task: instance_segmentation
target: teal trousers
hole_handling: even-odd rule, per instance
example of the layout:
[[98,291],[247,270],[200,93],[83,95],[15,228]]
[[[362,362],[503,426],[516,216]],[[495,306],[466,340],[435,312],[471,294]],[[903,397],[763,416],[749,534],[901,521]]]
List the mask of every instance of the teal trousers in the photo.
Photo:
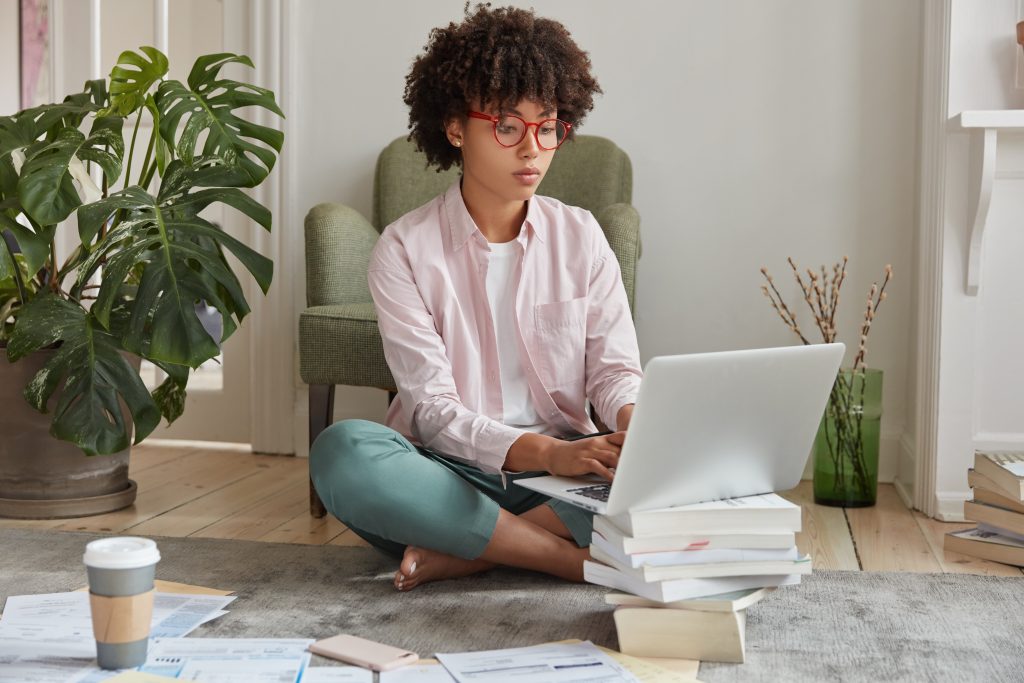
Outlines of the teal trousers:
[[578,546],[589,546],[592,532],[592,513],[513,484],[513,480],[546,474],[533,472],[506,475],[507,487],[503,486],[500,474],[491,474],[417,446],[397,432],[381,424],[362,420],[342,420],[323,431],[311,446],[309,467],[312,480],[327,510],[374,547],[399,558],[409,544],[472,560],[481,555],[495,530],[500,508],[517,515],[547,503],[570,531]]

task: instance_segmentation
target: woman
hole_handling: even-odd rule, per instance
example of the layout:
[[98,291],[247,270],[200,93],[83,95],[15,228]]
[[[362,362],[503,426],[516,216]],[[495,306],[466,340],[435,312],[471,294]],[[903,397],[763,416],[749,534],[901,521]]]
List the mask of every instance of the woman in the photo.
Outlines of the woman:
[[[398,386],[384,425],[358,420],[342,421],[325,430],[312,447],[310,467],[314,483],[328,510],[373,545],[402,559],[394,580],[397,589],[407,591],[424,582],[467,575],[498,565],[511,565],[580,581],[592,530],[590,513],[511,484],[516,478],[541,474],[613,476],[641,377],[636,337],[618,264],[595,218],[587,211],[534,195],[555,154],[591,108],[599,86],[590,73],[590,61],[562,25],[526,10],[478,5],[461,23],[434,30],[407,77],[405,101],[410,107],[411,138],[439,170],[459,164],[463,175],[447,192],[385,228],[373,254],[368,277],[389,366]],[[582,439],[565,439],[597,430],[585,409],[588,398],[611,432]]]

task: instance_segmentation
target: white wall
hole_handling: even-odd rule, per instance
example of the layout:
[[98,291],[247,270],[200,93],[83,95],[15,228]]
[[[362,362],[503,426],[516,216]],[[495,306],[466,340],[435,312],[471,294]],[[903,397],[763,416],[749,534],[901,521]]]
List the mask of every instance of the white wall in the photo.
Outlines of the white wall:
[[[868,364],[886,370],[883,479],[893,476],[895,442],[906,420],[911,237],[914,223],[920,5],[916,2],[819,3],[812,0],[709,2],[537,0],[515,3],[564,22],[590,56],[604,92],[581,132],[611,137],[630,154],[634,165],[634,203],[641,215],[644,252],[639,266],[637,323],[643,359],[660,354],[791,344],[794,340],[760,293],[760,266],[768,265],[793,305],[801,303],[787,273],[787,255],[808,267],[851,257],[840,321],[840,339],[854,346],[867,290],[889,262],[897,275],[870,337]],[[406,132],[407,113],[401,99],[405,75],[432,27],[461,19],[463,1],[349,3],[303,0],[295,9],[299,41],[297,100],[303,108],[288,115],[302,118],[297,146],[297,212],[289,220],[298,240],[304,209],[322,201],[341,201],[369,213],[374,159],[386,142]],[[385,402],[378,391],[339,389],[337,415],[380,418]]]

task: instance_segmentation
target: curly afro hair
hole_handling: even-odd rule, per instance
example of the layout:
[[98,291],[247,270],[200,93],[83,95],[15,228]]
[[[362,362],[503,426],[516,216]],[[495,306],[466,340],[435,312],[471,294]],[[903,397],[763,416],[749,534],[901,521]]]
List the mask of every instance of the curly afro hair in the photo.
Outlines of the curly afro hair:
[[464,119],[471,101],[494,105],[501,111],[512,108],[524,99],[557,106],[559,118],[576,127],[593,107],[593,95],[602,91],[590,71],[591,63],[587,53],[581,50],[561,23],[536,16],[533,11],[510,7],[491,9],[490,4],[478,4],[472,12],[467,1],[464,22],[432,30],[423,52],[415,61],[406,79],[404,101],[409,107],[409,137],[439,171],[461,164],[461,153],[450,144],[445,131],[445,123],[455,118]]

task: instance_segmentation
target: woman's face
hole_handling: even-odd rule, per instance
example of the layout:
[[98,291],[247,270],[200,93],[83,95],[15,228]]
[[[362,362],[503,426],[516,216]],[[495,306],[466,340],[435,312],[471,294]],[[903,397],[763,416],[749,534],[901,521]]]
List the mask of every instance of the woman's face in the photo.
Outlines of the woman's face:
[[[463,121],[452,121],[447,130],[450,142],[462,149],[464,183],[471,182],[476,190],[483,190],[505,202],[526,201],[532,197],[548,169],[555,151],[541,148],[537,139],[538,126],[527,126],[526,134],[519,143],[507,148],[499,143],[495,136],[495,124],[488,120],[468,117]],[[471,110],[492,116],[514,115],[532,124],[558,117],[555,107],[522,99],[514,108],[501,112],[490,106]],[[541,140],[548,140],[553,136],[551,131],[539,130]],[[505,137],[510,131],[499,124],[499,133]]]

